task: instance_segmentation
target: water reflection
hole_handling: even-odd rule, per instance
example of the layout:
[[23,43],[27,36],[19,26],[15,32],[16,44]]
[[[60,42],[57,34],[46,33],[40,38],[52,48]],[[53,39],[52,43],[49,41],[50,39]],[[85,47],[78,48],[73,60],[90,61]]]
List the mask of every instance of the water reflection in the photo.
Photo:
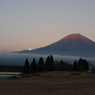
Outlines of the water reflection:
[[0,72],[0,80],[5,80],[11,77],[12,79],[12,77],[21,78],[21,73],[19,72]]

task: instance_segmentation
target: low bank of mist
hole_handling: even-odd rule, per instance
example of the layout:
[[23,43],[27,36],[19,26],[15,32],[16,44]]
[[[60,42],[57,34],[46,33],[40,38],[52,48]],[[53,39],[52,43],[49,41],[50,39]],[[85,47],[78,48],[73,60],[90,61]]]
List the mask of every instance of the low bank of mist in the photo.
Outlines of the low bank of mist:
[[[42,57],[43,57],[44,61],[45,62],[48,55],[34,54],[21,54],[17,53],[5,52],[0,52],[0,65],[6,65],[10,66],[8,65],[19,66],[23,66],[26,58],[28,58],[30,65],[33,59],[34,57],[38,63],[39,58]],[[95,63],[95,58],[88,57],[84,57],[72,56],[65,56],[57,55],[53,55],[54,61],[58,61],[63,60],[63,61],[71,63],[72,64],[76,59],[78,62],[79,58],[81,58],[86,59],[89,63],[90,61],[92,65],[93,64]]]

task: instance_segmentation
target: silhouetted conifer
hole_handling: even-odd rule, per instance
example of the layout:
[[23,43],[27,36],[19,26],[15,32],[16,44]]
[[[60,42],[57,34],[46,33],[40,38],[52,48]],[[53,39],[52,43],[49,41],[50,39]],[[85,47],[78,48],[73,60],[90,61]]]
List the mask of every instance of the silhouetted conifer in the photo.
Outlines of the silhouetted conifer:
[[52,55],[50,55],[50,60],[49,58],[50,62],[49,60],[50,64],[50,70],[53,71],[54,69],[54,60]]
[[64,64],[62,60],[61,59],[60,66],[60,70],[62,74],[64,69]]
[[28,60],[28,58],[26,58],[25,62],[24,69],[23,73],[25,74],[29,74],[30,72],[30,68]]
[[37,66],[35,58],[33,58],[33,60],[31,64],[31,73],[37,73]]
[[89,65],[87,61],[87,60],[84,59],[83,62],[83,70],[87,70],[86,71],[89,69]]
[[73,64],[73,70],[76,71],[77,71],[77,64],[78,66],[76,59]]
[[78,70],[81,71],[83,70],[83,59],[81,57],[78,62]]
[[49,56],[48,56],[45,63],[45,71],[50,71],[50,60]]
[[40,59],[39,57],[38,66],[38,70],[39,72],[43,72],[44,70],[44,62],[42,56]]
[[51,55],[47,57],[45,64],[45,70],[48,71],[53,71],[54,69],[54,60],[52,55]]

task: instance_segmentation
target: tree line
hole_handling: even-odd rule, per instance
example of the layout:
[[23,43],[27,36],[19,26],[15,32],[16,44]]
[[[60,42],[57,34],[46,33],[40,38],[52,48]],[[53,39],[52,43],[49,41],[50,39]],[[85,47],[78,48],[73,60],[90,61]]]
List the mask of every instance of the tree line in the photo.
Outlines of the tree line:
[[22,72],[23,70],[23,66],[9,66],[5,65],[7,66],[3,65],[0,65],[0,72]]
[[54,59],[52,55],[51,55],[47,57],[45,63],[42,57],[40,57],[38,63],[37,62],[35,58],[34,57],[30,65],[30,62],[29,64],[28,58],[26,58],[23,70],[24,75],[25,74],[36,73],[40,72],[55,71],[62,71],[60,72],[67,71],[73,71],[71,70],[76,71],[87,71],[89,68],[89,62],[87,62],[87,60],[80,58],[79,61],[77,61],[75,60],[73,64],[71,64],[67,62],[64,62],[62,59],[59,63],[59,61],[54,61]]

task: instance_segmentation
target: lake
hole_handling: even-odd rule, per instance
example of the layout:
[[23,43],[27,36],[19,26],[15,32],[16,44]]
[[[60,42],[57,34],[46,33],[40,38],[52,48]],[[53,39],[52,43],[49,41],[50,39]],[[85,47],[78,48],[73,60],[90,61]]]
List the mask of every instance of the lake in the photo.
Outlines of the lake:
[[10,77],[15,77],[13,76],[20,78],[21,78],[21,72],[0,72],[0,80],[5,80],[9,78]]

